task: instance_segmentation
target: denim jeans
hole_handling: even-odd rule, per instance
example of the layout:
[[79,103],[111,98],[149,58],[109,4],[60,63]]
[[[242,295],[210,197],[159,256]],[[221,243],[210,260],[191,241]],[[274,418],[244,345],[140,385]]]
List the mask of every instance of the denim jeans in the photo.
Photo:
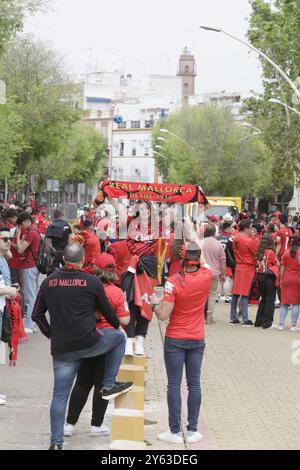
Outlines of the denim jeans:
[[[294,304],[292,305],[291,318],[291,325],[296,327],[298,319],[299,315],[299,304]],[[284,325],[285,323],[286,316],[288,312],[288,310],[289,304],[281,304],[280,309],[280,325]]]
[[[232,296],[231,305],[230,316],[230,320],[236,320],[237,318],[237,308],[238,300],[240,296],[236,294],[235,294],[233,295]],[[241,310],[243,322],[246,322],[248,319],[248,296],[241,296]]]
[[33,268],[20,269],[22,280],[22,293],[24,301],[25,311],[25,318],[24,327],[33,329],[36,328],[36,323],[32,321],[31,316],[32,318],[32,313],[35,301],[37,296],[38,290],[38,280],[39,272],[36,267],[31,267]]
[[165,363],[168,379],[168,389],[167,396],[169,415],[169,426],[172,433],[177,433],[181,431],[181,385],[184,363],[185,365],[187,386],[188,388],[188,400],[187,404],[188,410],[188,424],[187,429],[190,431],[197,431],[201,400],[201,392],[200,377],[201,367],[205,346],[204,340],[183,340],[168,338],[166,336],[164,346],[164,355]]
[[125,350],[125,336],[121,331],[113,329],[100,329],[101,335],[98,342],[93,347],[83,350],[61,354],[53,356],[54,384],[53,396],[50,410],[51,430],[51,444],[63,444],[63,429],[67,404],[71,389],[79,367],[84,358],[99,356],[105,353],[105,373],[102,385],[108,388],[114,385]]

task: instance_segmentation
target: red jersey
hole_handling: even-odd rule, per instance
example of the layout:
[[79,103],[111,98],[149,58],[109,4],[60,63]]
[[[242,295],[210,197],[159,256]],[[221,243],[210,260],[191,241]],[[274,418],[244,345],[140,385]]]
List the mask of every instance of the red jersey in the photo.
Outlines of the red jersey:
[[291,231],[289,227],[283,226],[277,231],[276,238],[277,245],[280,245],[280,249],[278,253],[278,257],[281,258],[286,250],[290,247],[291,236],[292,237],[293,236],[293,232]]
[[50,225],[50,221],[45,217],[41,214],[38,214],[35,218],[35,226],[39,233],[45,235],[46,233],[47,226]]
[[[107,297],[110,303],[114,308],[119,319],[125,318],[130,316],[130,314],[126,298],[126,296],[120,288],[111,283],[102,283]],[[107,328],[114,329],[101,314],[98,310],[96,314],[97,316],[97,328]]]
[[[20,240],[25,240],[31,246],[27,248],[23,254],[19,254],[17,251],[12,248],[11,250],[13,257],[9,262],[9,267],[15,269],[25,269],[30,268],[36,266],[36,262],[41,238],[39,234],[36,230],[31,228],[26,230],[22,228],[21,233]],[[16,243],[16,233],[14,236],[13,243]]]
[[93,268],[95,263],[95,259],[97,255],[97,254],[101,253],[101,247],[100,242],[98,238],[94,233],[85,231],[86,232],[82,232],[82,235],[85,241],[84,247],[85,251],[85,257],[84,268],[85,272],[87,269],[85,268],[88,268],[88,272],[89,272],[89,268]]
[[134,219],[129,225],[128,229],[128,233],[127,244],[130,254],[140,256],[138,257],[149,255],[155,252],[156,250],[158,239],[159,229],[153,233],[151,233],[151,225],[141,226],[139,219]]
[[236,263],[239,264],[256,265],[256,261],[255,256],[258,246],[258,240],[245,235],[241,232],[233,238],[233,247]]
[[165,285],[164,301],[175,304],[170,316],[165,336],[169,338],[191,340],[204,340],[204,311],[210,289],[211,282],[213,275],[212,270],[206,265],[202,265],[201,269],[193,273],[177,274],[169,278]]
[[129,253],[128,249],[127,242],[126,240],[119,240],[119,241],[112,243],[107,250],[107,253],[113,255],[115,259],[117,264],[116,271],[117,274],[120,281],[120,279],[124,262]]
[[285,267],[285,274],[289,274],[299,276],[299,290],[300,288],[300,248],[298,248],[295,258],[292,258],[290,254],[290,250],[286,250],[283,255],[281,261],[281,265]]

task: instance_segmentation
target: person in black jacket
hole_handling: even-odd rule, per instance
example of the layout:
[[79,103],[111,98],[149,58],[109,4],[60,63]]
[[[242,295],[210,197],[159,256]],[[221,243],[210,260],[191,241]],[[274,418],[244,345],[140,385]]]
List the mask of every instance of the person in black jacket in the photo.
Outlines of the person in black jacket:
[[[80,270],[84,262],[84,248],[78,244],[72,243],[67,246],[64,251],[64,257],[65,267],[57,270],[42,283],[35,304],[33,314],[34,320],[43,334],[51,340],[51,353],[53,357],[54,381],[53,397],[50,410],[51,428],[51,450],[61,450],[63,443],[63,431],[66,408],[71,388],[78,369],[83,359],[106,354],[105,363],[105,372],[102,384],[102,398],[108,400],[128,391],[133,387],[132,382],[117,383],[116,378],[125,349],[125,334],[122,328],[114,310],[108,301],[101,281],[96,277]],[[99,309],[104,317],[115,328],[96,331],[95,307]],[[45,314],[48,309],[50,319],[50,325]]]
[[70,235],[72,232],[70,225],[63,218],[63,213],[59,210],[54,211],[54,219],[52,223],[47,227],[45,236],[47,241],[51,241],[51,245],[55,251],[53,263],[53,268],[58,268],[64,265],[63,254],[64,250],[68,244]]

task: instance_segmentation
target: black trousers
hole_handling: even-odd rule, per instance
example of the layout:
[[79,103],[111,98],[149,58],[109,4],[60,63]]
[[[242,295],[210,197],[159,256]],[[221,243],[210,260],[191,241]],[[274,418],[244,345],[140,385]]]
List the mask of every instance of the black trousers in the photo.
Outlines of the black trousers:
[[76,382],[73,388],[70,398],[67,419],[67,423],[74,425],[77,423],[82,410],[85,405],[91,390],[94,386],[94,388],[91,425],[99,427],[102,425],[108,404],[108,400],[103,400],[101,396],[102,382],[104,376],[105,366],[105,355],[84,359],[79,368],[77,375]]
[[129,338],[133,338],[136,336],[140,336],[140,335],[144,337],[147,335],[149,325],[149,321],[142,316],[140,310],[141,309],[132,302],[129,303],[130,317],[130,321],[124,328],[128,337]]
[[259,327],[262,326],[266,328],[270,327],[272,324],[274,316],[275,302],[276,297],[275,276],[263,274],[260,274],[259,277],[261,298],[258,309],[255,322],[255,326]]

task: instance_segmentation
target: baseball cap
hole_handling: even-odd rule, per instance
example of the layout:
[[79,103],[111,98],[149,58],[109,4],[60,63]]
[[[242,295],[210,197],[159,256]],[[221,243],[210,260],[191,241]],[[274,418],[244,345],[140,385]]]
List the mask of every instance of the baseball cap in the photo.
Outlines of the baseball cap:
[[211,214],[212,215],[208,215],[207,218],[209,220],[212,222],[218,222],[219,219],[217,215]]
[[115,271],[116,266],[116,262],[115,257],[107,253],[100,253],[102,254],[98,254],[95,260],[95,265],[99,268],[103,270],[110,271]]
[[230,213],[226,213],[223,217],[223,220],[226,222],[232,222],[233,220],[233,218],[231,214]]

